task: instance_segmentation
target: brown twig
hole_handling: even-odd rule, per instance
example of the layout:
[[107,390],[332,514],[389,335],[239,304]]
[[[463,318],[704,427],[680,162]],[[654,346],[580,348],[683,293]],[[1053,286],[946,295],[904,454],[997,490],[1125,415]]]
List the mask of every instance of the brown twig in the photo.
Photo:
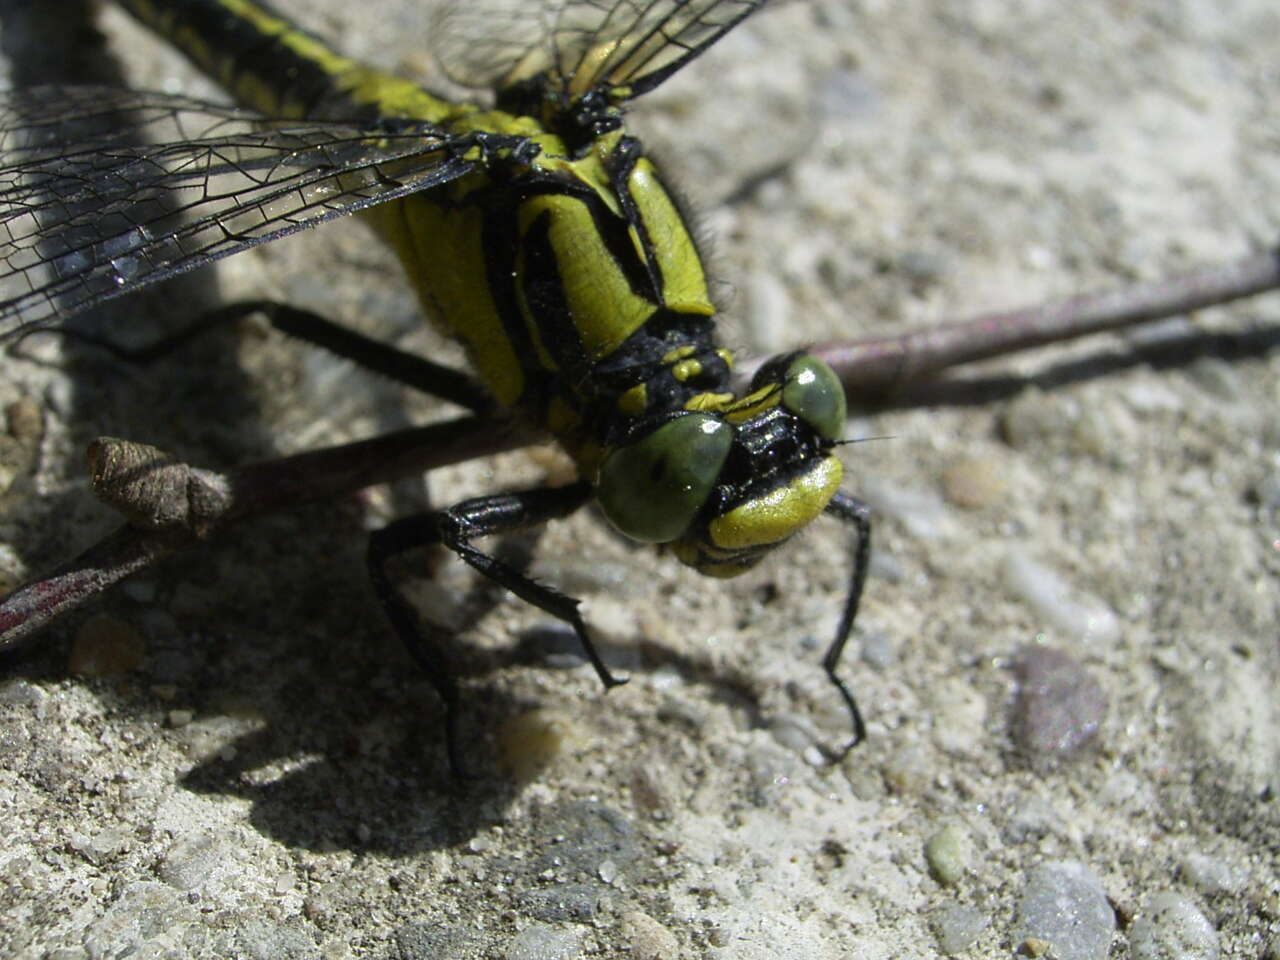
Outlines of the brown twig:
[[[129,523],[60,569],[23,586],[0,601],[0,650],[11,647],[61,614],[163,558],[210,537],[237,520],[294,505],[347,494],[367,486],[533,443],[536,436],[500,421],[469,417],[319,451],[260,463],[222,474],[178,462],[154,448],[106,438],[95,442],[89,451],[94,493],[129,519]],[[824,344],[815,349],[839,374],[852,400],[883,403],[902,389],[958,365],[1102,331],[1114,330],[1280,288],[1280,253],[1275,251],[1167,280],[1068,299],[1028,309],[990,315],[893,336]]]
[[1073,297],[1021,310],[989,314],[916,331],[849,342],[829,342],[813,349],[841,378],[850,400],[873,403],[888,400],[898,391],[958,365],[1181,314],[1280,288],[1280,249],[1155,282]]
[[236,521],[303,503],[329,499],[379,483],[531,444],[537,436],[504,422],[467,417],[440,424],[405,430],[364,441],[254,464],[223,474],[176,461],[157,448],[104,437],[92,443],[88,455],[94,494],[126,517],[128,523],[69,563],[0,599],[0,650],[14,646],[58,616],[169,555],[208,539]]

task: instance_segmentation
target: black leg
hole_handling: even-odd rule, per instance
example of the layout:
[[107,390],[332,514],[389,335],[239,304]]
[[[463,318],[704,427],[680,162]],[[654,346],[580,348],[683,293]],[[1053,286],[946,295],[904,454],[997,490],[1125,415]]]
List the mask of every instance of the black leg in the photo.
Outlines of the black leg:
[[70,329],[52,328],[48,331],[93,345],[126,362],[138,364],[151,363],[176,351],[192,340],[215,328],[233,323],[254,313],[261,313],[279,331],[347,359],[368,370],[481,414],[493,413],[494,404],[487,390],[471,376],[458,370],[384,344],[334,323],[312,312],[272,301],[255,301],[232,303],[209,311],[184,328],[151,344],[138,348],[127,348],[100,337]]
[[834,639],[823,658],[823,666],[831,682],[840,693],[850,714],[854,738],[835,755],[837,761],[866,738],[865,724],[855,698],[836,671],[856,618],[868,571],[871,537],[870,506],[842,492],[838,492],[826,508],[826,512],[856,527],[858,539],[854,553],[852,573],[843,611]]
[[531,580],[526,575],[469,545],[472,538],[512,532],[571,514],[590,499],[591,486],[580,483],[566,487],[541,489],[472,499],[442,511],[397,520],[371,535],[367,556],[370,577],[377,595],[397,635],[435,687],[444,704],[446,745],[450,766],[457,776],[466,777],[457,735],[458,687],[444,652],[445,631],[421,622],[412,608],[386,576],[386,563],[391,557],[420,546],[439,543],[449,547],[474,569],[543,611],[571,625],[604,686],[609,688],[625,682],[612,674],[598,654],[578,610],[579,601]]

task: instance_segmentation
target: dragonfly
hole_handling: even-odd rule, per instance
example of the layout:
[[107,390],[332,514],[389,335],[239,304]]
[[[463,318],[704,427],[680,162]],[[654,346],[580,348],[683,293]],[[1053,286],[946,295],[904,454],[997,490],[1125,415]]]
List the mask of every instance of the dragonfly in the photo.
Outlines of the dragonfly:
[[865,721],[838,667],[856,618],[870,563],[870,510],[841,488],[840,445],[846,416],[844,387],[826,363],[808,352],[788,352],[763,362],[742,389],[734,381],[734,357],[716,340],[716,312],[699,247],[658,166],[624,124],[630,102],[666,81],[759,8],[766,0],[664,0],[657,2],[562,0],[511,5],[497,21],[485,7],[446,4],[431,23],[455,76],[494,90],[492,106],[450,99],[344,56],[270,7],[251,0],[120,1],[122,7],[180,49],[240,102],[234,109],[168,94],[97,88],[44,88],[10,91],[0,102],[0,336],[17,339],[125,294],[329,220],[357,214],[397,255],[429,319],[465,348],[475,376],[362,337],[322,316],[276,304],[253,303],[282,331],[482,415],[497,413],[552,435],[576,465],[576,482],[486,496],[394,521],[369,537],[368,574],[388,621],[444,703],[445,750],[454,772],[465,772],[458,724],[462,701],[444,630],[421,619],[389,577],[388,561],[417,547],[441,543],[482,575],[570,627],[606,689],[624,682],[604,663],[576,601],[472,543],[566,516],[593,500],[617,531],[639,542],[661,545],[694,572],[721,579],[741,575],[823,515],[853,531],[851,574],[822,666],[849,715],[852,735],[833,758],[865,738]]

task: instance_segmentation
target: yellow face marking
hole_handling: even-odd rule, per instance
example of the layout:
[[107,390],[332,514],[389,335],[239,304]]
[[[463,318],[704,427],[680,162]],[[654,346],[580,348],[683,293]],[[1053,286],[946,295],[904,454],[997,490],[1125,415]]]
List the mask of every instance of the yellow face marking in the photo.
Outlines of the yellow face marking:
[[829,456],[816,464],[814,468],[757,499],[749,501],[712,520],[708,526],[711,544],[728,551],[778,543],[813,521],[825,508],[838,489],[843,469],[839,460]]
[[725,410],[726,419],[735,424],[745,422],[757,416],[767,410],[779,404],[783,392],[773,383],[757,390],[738,400]]
[[670,544],[672,553],[680,562],[704,575],[721,579],[729,579],[740,575],[755,567],[762,556],[751,556],[746,559],[736,559],[737,553],[722,553],[714,549],[685,540],[681,540]]
[[714,393],[708,392],[695,395],[688,400],[685,405],[686,410],[697,412],[722,412],[736,400],[733,393]]

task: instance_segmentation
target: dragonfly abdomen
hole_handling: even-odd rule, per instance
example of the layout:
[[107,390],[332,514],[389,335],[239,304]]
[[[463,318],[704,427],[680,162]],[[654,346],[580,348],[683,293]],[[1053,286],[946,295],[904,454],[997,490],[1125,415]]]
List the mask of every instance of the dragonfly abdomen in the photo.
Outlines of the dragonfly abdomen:
[[179,49],[244,106],[271,117],[286,119],[352,119],[376,116],[393,116],[438,123],[457,108],[407,80],[378,71],[342,55],[262,2],[240,0],[118,0],[124,8]]

